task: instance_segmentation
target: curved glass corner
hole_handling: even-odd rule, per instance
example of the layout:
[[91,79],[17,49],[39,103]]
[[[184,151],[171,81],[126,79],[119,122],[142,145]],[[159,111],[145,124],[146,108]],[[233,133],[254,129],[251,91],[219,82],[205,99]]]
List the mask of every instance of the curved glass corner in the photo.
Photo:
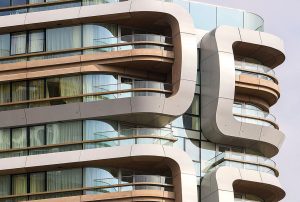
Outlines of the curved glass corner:
[[209,31],[219,26],[224,25],[243,28],[258,31],[264,31],[264,22],[263,18],[256,14],[237,9],[230,8],[213,5],[208,4],[204,3],[191,1],[187,0],[162,0],[162,1],[175,3],[185,8],[191,15],[193,17],[196,28],[205,30]]

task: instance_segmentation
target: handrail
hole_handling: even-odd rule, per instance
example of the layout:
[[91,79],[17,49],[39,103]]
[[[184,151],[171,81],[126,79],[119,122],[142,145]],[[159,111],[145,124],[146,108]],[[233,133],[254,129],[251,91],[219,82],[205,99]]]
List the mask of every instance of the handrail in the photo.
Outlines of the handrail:
[[[248,118],[254,120],[265,122],[273,126],[274,128],[279,129],[279,127],[277,123],[268,119],[256,117],[257,116],[253,116],[238,114],[234,113],[232,114],[236,117],[244,118]],[[258,125],[260,125],[259,123]]]
[[278,169],[277,171],[276,163],[271,159],[264,157],[255,155],[239,153],[236,152],[226,151],[219,154],[206,162],[206,165],[204,170],[207,172],[214,168],[218,166],[222,166],[222,163],[228,161],[240,163],[254,165],[259,167],[257,168],[261,170],[259,171],[265,172],[266,170],[258,168],[260,167],[258,166],[265,167],[272,170],[277,177],[279,174]]
[[91,191],[101,189],[114,188],[118,187],[135,186],[153,186],[168,187],[173,188],[174,186],[170,184],[161,183],[153,182],[134,182],[132,183],[118,184],[102,186],[87,187],[70,189],[61,190],[46,192],[29,193],[16,195],[12,195],[0,196],[0,200],[4,199],[8,199],[22,197],[37,196],[44,195],[48,195],[53,194],[70,192],[81,191]]
[[247,106],[238,106],[234,105],[232,109],[233,113],[234,116],[247,118],[257,120],[263,121],[267,122],[272,125],[276,128],[278,128],[278,126],[276,123],[276,117],[273,115],[269,113],[265,112],[261,110],[254,109]]
[[[103,135],[102,136],[106,138],[100,139],[90,140],[86,140],[71,142],[67,142],[58,144],[54,144],[37,146],[30,147],[16,148],[1,150],[0,149],[0,154],[3,153],[15,152],[20,151],[28,151],[42,149],[47,149],[66,146],[77,145],[81,144],[98,143],[108,142],[112,141],[121,140],[135,139],[144,138],[149,138],[167,140],[171,142],[175,142],[178,139],[173,136],[173,132],[170,130],[154,128],[133,128],[129,129],[125,129],[117,131],[105,131],[100,133],[106,134],[104,133],[116,133],[117,137],[110,137]],[[167,131],[165,132],[169,132],[165,134],[162,134],[162,130]],[[125,131],[129,131],[132,133],[127,134],[123,134],[127,132]],[[145,131],[151,131],[150,133],[146,133]],[[159,131],[160,135],[159,133],[154,131]],[[145,134],[142,133],[144,132]]]
[[275,72],[274,70],[266,66],[260,64],[256,64],[242,61],[237,61],[236,59],[235,64],[236,74],[240,71],[242,75],[244,73],[250,75],[248,74],[254,75],[259,78],[261,78],[267,80],[271,80],[275,83],[278,84],[278,80],[276,79]]
[[101,89],[107,91],[101,92],[91,93],[81,94],[73,96],[56,97],[46,98],[34,100],[27,100],[14,102],[0,103],[0,107],[5,106],[12,106],[16,105],[29,104],[40,103],[50,101],[55,101],[65,99],[65,100],[77,98],[82,98],[92,96],[108,95],[113,94],[118,94],[132,92],[154,92],[166,94],[170,94],[173,92],[170,90],[164,90],[165,88],[163,87],[167,87],[172,85],[158,82],[146,81],[136,81],[131,84],[139,84],[137,83],[144,84],[145,84],[146,87],[148,84],[155,84],[153,85],[160,84],[159,88],[150,88],[144,87],[138,88],[140,87],[134,86],[133,88],[129,88],[125,89],[121,86],[128,83],[109,84],[103,85],[99,85],[105,87],[112,86],[116,86],[116,90],[111,90],[103,88]]
[[[93,50],[103,48],[115,48],[117,49],[112,51],[132,50],[137,48],[134,46],[141,45],[154,45],[162,47],[167,47],[171,48],[173,47],[172,42],[172,38],[170,37],[160,35],[150,34],[136,34],[134,35],[127,35],[119,37],[109,37],[94,39],[94,41],[101,41],[102,39],[102,43],[104,43],[103,40],[114,40],[114,43],[107,43],[99,45],[95,45],[91,46],[76,48],[58,50],[52,51],[38,52],[22,54],[14,55],[10,56],[0,57],[0,62],[4,60],[18,59],[27,58],[25,59],[30,59],[30,57],[34,57],[51,55],[67,53],[81,51]],[[160,39],[158,41],[154,41],[155,37],[156,38]],[[139,40],[139,36],[140,37],[145,40]],[[130,41],[124,41],[124,39],[128,39]],[[122,49],[123,45],[127,47]],[[136,41],[132,41],[136,39],[138,40]],[[81,53],[81,55],[84,54],[85,53]],[[161,42],[164,41],[166,42]]]

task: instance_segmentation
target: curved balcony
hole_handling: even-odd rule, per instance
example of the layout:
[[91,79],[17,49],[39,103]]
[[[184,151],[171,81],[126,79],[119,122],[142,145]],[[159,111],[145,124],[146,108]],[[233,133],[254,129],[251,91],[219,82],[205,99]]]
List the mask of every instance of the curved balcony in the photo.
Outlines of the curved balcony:
[[260,64],[256,64],[242,61],[235,61],[235,69],[236,75],[242,75],[240,74],[248,75],[255,78],[262,79],[270,81],[272,81],[277,84],[278,84],[278,81],[275,76],[275,71],[272,69],[266,66]]
[[206,163],[205,172],[207,172],[218,169],[219,167],[223,167],[223,166],[239,168],[240,169],[253,170],[257,171],[271,174],[277,177],[279,176],[279,173],[277,168],[276,167],[276,163],[271,159],[265,157],[253,155],[239,153],[233,152],[226,152],[228,151],[221,153],[215,157],[211,159]]
[[235,103],[232,109],[233,114],[235,118],[235,119],[241,122],[259,125],[264,126],[269,126],[274,128],[279,129],[278,125],[276,123],[276,119],[272,114],[265,112],[258,108],[254,106],[246,104],[247,105],[242,105]]
[[[146,192],[151,190],[157,198],[160,196],[160,191],[173,192],[173,181],[171,177],[161,175],[141,174],[143,175],[136,174],[130,175],[122,173],[123,169],[113,169],[112,171],[100,168],[77,168],[75,169],[70,169],[23,174],[17,175],[23,180],[16,181],[13,176],[7,175],[2,177],[5,183],[2,182],[3,189],[11,185],[15,188],[13,192],[6,189],[0,195],[0,202],[15,201],[31,201],[53,198],[76,196],[91,195],[90,197],[95,197],[99,200],[105,200],[105,198],[109,196],[118,198],[112,194],[114,193],[121,192],[131,192],[143,189],[145,196],[152,197]],[[30,184],[31,190],[29,191],[25,189],[28,186],[24,183]],[[135,173],[135,170],[127,170],[127,173]],[[56,184],[58,180],[61,182],[60,185]],[[19,188],[17,194],[16,191],[17,187]],[[120,173],[115,173],[115,171],[120,171]],[[59,179],[58,178],[64,179],[63,181]],[[38,180],[35,179],[39,176]],[[53,181],[57,181],[54,184]],[[45,185],[47,182],[47,188]]]
[[[29,87],[23,82],[17,87],[22,93],[12,90],[12,96],[7,94],[0,104],[0,111],[29,108],[44,106],[48,106],[82,102],[92,102],[111,99],[130,98],[130,97],[145,96],[167,97],[172,93],[170,84],[162,83],[163,82],[136,80],[133,79],[129,82],[115,83],[117,81],[114,75],[102,74],[93,74],[89,75],[57,78],[51,78],[45,82],[44,80],[40,80],[40,82],[33,81],[32,85]],[[33,91],[40,91],[38,97],[36,94],[27,100],[25,96],[30,89],[34,89]],[[9,92],[9,83],[7,83],[5,89],[2,93],[4,94]],[[115,84],[103,84],[103,82],[107,82],[109,80]],[[45,91],[40,86],[46,86],[46,94],[41,92]],[[66,89],[70,84],[73,88],[72,90]],[[82,84],[81,80],[84,80],[86,84]],[[94,80],[98,78],[103,80]]]
[[[150,49],[167,50],[171,51],[173,48],[172,42],[172,38],[165,36],[153,34],[136,34],[132,35],[127,35],[119,37],[111,37],[97,38],[93,39],[92,46],[85,46],[77,48],[64,49],[60,50],[35,52],[23,54],[18,54],[10,56],[0,57],[0,64],[4,64],[20,62],[29,61],[49,59],[57,58],[66,57],[77,55],[83,55],[100,53],[107,52],[124,51],[128,50],[143,49]],[[8,49],[2,51],[8,51],[8,55],[10,54]]]
[[[274,70],[266,66],[242,61],[235,61],[235,73],[236,79],[235,77],[236,82],[235,91],[236,95],[240,96],[247,96],[249,100],[253,100],[253,104],[257,104],[266,109],[269,109],[270,106],[276,103],[280,96],[280,93],[278,84],[278,80],[276,79]],[[257,99],[250,99],[254,97]]]
[[[177,138],[174,137],[171,129],[149,128],[131,128],[127,129],[106,131],[94,131],[91,135],[91,129],[85,129],[87,134],[78,135],[81,136],[77,138],[74,131],[73,139],[83,139],[79,141],[77,140],[73,140],[64,139],[59,142],[55,143],[51,142],[44,144],[39,144],[35,143],[36,141],[40,142],[46,139],[46,135],[43,139],[40,134],[47,129],[40,130],[39,135],[41,137],[35,137],[34,133],[27,134],[26,132],[16,132],[19,134],[20,138],[24,140],[25,143],[27,141],[34,145],[27,146],[21,145],[10,148],[3,149],[8,143],[3,144],[5,145],[0,145],[2,149],[0,151],[0,158],[7,158],[19,156],[36,155],[49,153],[70,151],[90,149],[108,147],[113,147],[126,145],[145,144],[156,144],[169,146],[173,146],[173,143],[177,141]],[[71,135],[65,132],[71,130],[66,128],[66,131],[64,131],[64,135],[68,136]],[[33,135],[33,138],[27,139],[26,141],[26,137]],[[24,131],[28,130],[32,131],[28,128],[24,128]],[[89,127],[98,127],[93,124]],[[83,130],[82,128],[74,128],[77,129]],[[54,127],[62,127],[58,125]],[[42,126],[36,126],[39,127],[44,127]],[[81,123],[76,123],[79,125]],[[1,134],[4,136],[6,134]]]

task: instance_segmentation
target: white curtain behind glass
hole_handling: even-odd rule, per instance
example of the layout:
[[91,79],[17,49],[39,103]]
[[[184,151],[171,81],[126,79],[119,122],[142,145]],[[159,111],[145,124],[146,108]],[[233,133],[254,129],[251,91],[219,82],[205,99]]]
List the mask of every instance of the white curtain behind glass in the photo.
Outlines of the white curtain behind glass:
[[26,194],[27,192],[27,175],[23,174],[21,175],[14,175],[12,178],[13,187],[12,192],[13,195]]
[[14,55],[18,54],[22,54],[26,53],[26,33],[24,32],[20,33],[16,33],[11,35],[11,54]]
[[45,173],[31,173],[30,176],[30,192],[33,193],[44,192],[45,190]]
[[0,176],[0,196],[3,196],[10,195],[11,190],[11,186],[10,177],[9,175],[4,175],[6,176]]
[[48,124],[47,127],[47,144],[57,144],[64,143],[77,142],[82,140],[82,122],[80,121],[76,121],[72,122],[58,123],[52,124]]
[[55,171],[47,172],[47,191],[53,191],[58,190],[71,189],[78,188],[82,187],[82,168],[78,168],[76,169],[72,169],[59,171]]
[[35,52],[39,52],[44,51],[44,32],[41,30],[37,30],[39,31],[34,31],[30,32],[29,36],[29,40],[28,49],[29,53]]
[[8,83],[2,83],[4,84],[0,84],[0,103],[5,103],[10,102],[10,84]]
[[46,50],[49,51],[63,50],[65,49],[80,48],[81,46],[81,26],[73,26],[69,27],[65,27],[59,28],[47,29],[46,34],[46,43],[47,45]]
[[26,129],[27,128],[17,128],[12,130],[12,148],[23,148],[27,146]]
[[[0,131],[0,150],[3,150],[10,149],[10,130],[8,129],[3,129],[1,130]],[[1,189],[1,185],[0,187]]]

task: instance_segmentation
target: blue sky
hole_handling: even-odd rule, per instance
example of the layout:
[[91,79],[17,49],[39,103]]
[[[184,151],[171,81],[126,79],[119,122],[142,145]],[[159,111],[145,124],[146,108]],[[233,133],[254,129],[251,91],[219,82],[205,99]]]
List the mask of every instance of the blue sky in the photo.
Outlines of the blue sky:
[[281,92],[281,97],[278,103],[271,109],[271,113],[276,116],[281,130],[285,133],[286,139],[279,154],[274,158],[277,163],[280,170],[280,180],[287,194],[287,195],[283,202],[296,202],[300,201],[299,196],[299,190],[298,185],[300,181],[300,134],[299,130],[300,126],[299,120],[300,112],[300,66],[297,61],[300,57],[300,0],[234,0],[198,0],[198,1],[230,7],[242,9],[259,14],[265,19],[265,32],[277,35],[284,40],[286,53],[286,60],[284,64],[275,69],[277,77],[279,81]]

